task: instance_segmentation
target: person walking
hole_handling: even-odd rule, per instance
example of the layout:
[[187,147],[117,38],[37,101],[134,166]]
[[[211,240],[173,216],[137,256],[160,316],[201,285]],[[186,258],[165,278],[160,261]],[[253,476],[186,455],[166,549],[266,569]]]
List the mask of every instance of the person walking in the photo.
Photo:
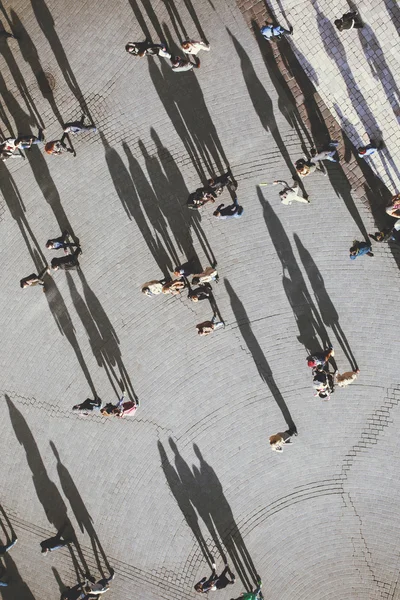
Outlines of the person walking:
[[374,254],[372,252],[372,247],[370,243],[363,241],[354,240],[352,246],[349,251],[351,260],[354,260],[359,257],[363,255],[367,255],[373,258]]
[[171,58],[171,55],[166,44],[154,44],[151,40],[147,39],[143,42],[130,42],[126,44],[125,48],[126,52],[134,56],[142,57],[147,56],[152,56],[157,55],[166,58]]
[[42,554],[46,555],[51,552],[69,545],[69,544],[74,543],[70,540],[64,540],[60,532],[56,536],[52,537],[40,542],[41,550]]
[[341,32],[345,30],[349,30],[354,28],[358,29],[364,26],[359,16],[358,11],[352,11],[342,15],[341,19],[335,19],[334,23],[337,29]]
[[189,299],[193,302],[198,302],[203,300],[210,299],[211,296],[212,298],[212,289],[211,284],[207,283],[204,285],[200,286],[194,290],[190,290],[188,296]]
[[257,582],[257,586],[255,590],[250,592],[243,592],[238,599],[230,599],[233,600],[258,600],[263,597],[262,596],[261,587],[262,589],[262,582],[263,581],[259,580]]
[[[210,591],[214,591],[224,589],[227,585],[234,584],[236,579],[234,573],[230,569],[227,563],[225,563],[225,567],[221,574],[218,576],[216,572],[216,565],[214,562],[212,565],[212,573],[209,578],[203,577],[199,582],[195,584],[194,588],[196,592],[201,593],[207,593]],[[226,576],[229,575],[229,578]]]
[[283,452],[283,449],[286,444],[292,444],[291,438],[293,435],[297,436],[297,430],[292,428],[283,432],[278,433],[269,437],[269,441],[271,450],[278,452]]
[[339,144],[337,141],[333,141],[331,140],[328,144],[326,150],[322,150],[321,152],[317,153],[315,149],[312,149],[311,152],[312,153],[311,162],[315,164],[319,161],[327,160],[331,162],[338,162],[338,155],[337,148]]
[[175,56],[170,59],[171,61],[171,65],[172,71],[177,72],[182,72],[191,70],[195,68],[200,68],[200,63],[199,59],[197,59],[197,63],[193,63],[189,60],[183,58],[179,56]]
[[15,140],[15,149],[23,149],[27,150],[31,149],[32,145],[36,145],[44,141],[44,135],[43,130],[39,128],[37,137],[32,135],[26,135],[18,136]]
[[337,369],[334,374],[335,382],[338,387],[345,387],[349,385],[355,381],[360,372],[359,368],[354,371],[351,371],[341,374],[340,375]]
[[309,368],[314,368],[318,366],[325,366],[329,359],[335,355],[333,347],[329,347],[328,349],[322,352],[316,352],[313,354],[308,356],[306,360],[307,360],[307,364]]
[[111,574],[109,578],[104,578],[95,583],[92,582],[87,579],[85,584],[82,588],[83,592],[89,596],[96,595],[100,595],[110,590],[110,583],[115,577],[115,572],[111,569]]
[[12,541],[4,545],[0,545],[0,557],[2,557],[13,547],[14,547],[18,540],[18,539],[16,536]]
[[388,207],[385,210],[388,215],[398,219],[400,218],[400,194],[395,194],[397,195],[393,196]]
[[294,200],[301,203],[310,203],[310,200],[298,195],[299,187],[299,183],[296,181],[293,182],[293,186],[291,188],[286,181],[278,180],[273,182],[274,185],[281,184],[285,188],[279,192],[282,204],[287,205],[291,205]]
[[51,268],[54,270],[77,270],[79,267],[78,255],[82,253],[80,246],[75,251],[75,252],[68,255],[64,257],[53,258],[51,262]]
[[102,402],[100,398],[96,397],[95,399],[87,399],[83,402],[81,404],[75,405],[71,408],[73,412],[79,414],[87,415],[101,409]]
[[47,143],[46,143],[44,148],[46,153],[52,155],[58,156],[66,152],[71,153],[75,156],[76,156],[76,154],[72,148],[68,148],[64,142],[63,140],[54,140]]
[[115,416],[121,418],[123,417],[125,413],[128,414],[135,411],[139,404],[138,400],[133,401],[129,400],[126,400],[127,392],[124,390],[121,397],[116,405],[108,403],[100,409],[101,416]]
[[373,155],[374,154],[379,150],[382,148],[382,143],[378,145],[372,140],[371,139],[368,145],[360,147],[357,148],[358,156],[361,158],[366,158]]
[[156,295],[163,293],[163,287],[165,283],[165,280],[153,280],[143,284],[141,289],[142,293],[150,297]]
[[85,116],[84,113],[79,121],[70,122],[63,124],[63,130],[64,134],[75,134],[83,132],[92,132],[97,133],[97,128],[93,124],[89,125],[85,125],[84,120],[85,122]]
[[242,206],[239,205],[238,199],[235,195],[235,197],[232,204],[224,208],[225,204],[220,204],[213,214],[215,218],[223,220],[231,218],[240,218],[243,214],[244,210]]
[[206,321],[196,325],[197,332],[199,336],[204,336],[208,335],[217,330],[225,327],[225,323],[223,321],[219,321],[217,315],[214,315],[210,321]]
[[199,210],[202,207],[209,202],[214,203],[215,201],[214,195],[210,192],[209,188],[202,187],[195,190],[197,191],[190,194],[187,201],[187,205],[189,209]]
[[164,284],[162,288],[162,293],[165,294],[177,295],[181,293],[187,286],[187,282],[186,282],[185,278],[182,277],[182,278],[170,281]]
[[43,279],[43,277],[46,273],[50,274],[50,268],[46,267],[37,275],[34,273],[20,280],[20,287],[23,289],[27,287],[34,286],[38,285],[43,286],[43,290],[45,293],[45,283]]
[[218,272],[216,268],[211,266],[209,266],[204,269],[203,273],[195,274],[194,273],[191,284],[194,285],[201,285],[215,281],[217,284],[219,281],[219,277]]
[[269,41],[281,40],[284,35],[293,35],[293,28],[291,25],[289,30],[285,29],[281,26],[266,22],[266,24],[260,30],[262,36]]
[[231,170],[228,170],[227,172],[219,176],[212,178],[207,181],[207,189],[213,196],[215,198],[221,195],[225,187],[230,187],[235,191],[238,187],[238,183],[233,177]]
[[64,249],[65,253],[67,253],[69,248],[76,248],[81,247],[76,243],[66,241],[70,238],[70,234],[68,230],[64,230],[61,236],[57,238],[49,239],[46,243],[46,248],[56,250],[60,249]]
[[332,375],[329,371],[325,370],[323,365],[318,365],[313,368],[313,385],[315,392],[314,396],[317,396],[325,400],[330,400],[330,395],[334,390],[334,383]]
[[182,49],[185,54],[196,55],[202,50],[206,51],[210,51],[210,44],[207,43],[202,41],[186,40],[181,44]]

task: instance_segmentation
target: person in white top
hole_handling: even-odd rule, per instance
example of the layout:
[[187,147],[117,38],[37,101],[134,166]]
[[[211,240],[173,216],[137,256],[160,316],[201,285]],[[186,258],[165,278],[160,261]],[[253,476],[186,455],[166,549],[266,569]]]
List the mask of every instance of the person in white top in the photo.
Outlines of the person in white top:
[[310,203],[310,200],[298,195],[299,186],[298,182],[294,181],[291,188],[286,181],[277,180],[273,182],[274,185],[279,184],[283,185],[284,188],[279,194],[281,198],[281,202],[285,205],[291,205],[294,200],[301,203]]
[[202,41],[187,40],[183,42],[182,42],[181,46],[184,53],[187,54],[197,55],[201,50],[208,51],[210,51],[210,45]]
[[271,450],[278,452],[283,452],[283,448],[286,444],[290,444],[292,443],[290,438],[294,435],[297,436],[297,431],[295,427],[293,427],[285,432],[281,432],[271,436],[269,439]]

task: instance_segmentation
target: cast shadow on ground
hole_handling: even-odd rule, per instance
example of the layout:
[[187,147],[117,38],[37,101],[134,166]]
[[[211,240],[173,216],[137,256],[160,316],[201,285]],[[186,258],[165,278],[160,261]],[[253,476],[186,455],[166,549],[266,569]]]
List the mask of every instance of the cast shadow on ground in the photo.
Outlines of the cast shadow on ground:
[[249,351],[258,370],[260,377],[268,386],[272,395],[281,411],[289,429],[296,429],[296,427],[289,410],[273,376],[272,370],[258,341],[253,331],[252,326],[243,304],[232,287],[229,281],[225,277],[224,282],[230,300],[232,309],[239,329]]
[[190,467],[182,457],[173,439],[169,437],[169,443],[174,454],[175,467],[169,460],[167,454],[161,442],[158,443],[162,467],[169,487],[188,524],[196,538],[208,563],[213,559],[208,549],[199,524],[199,516],[206,527],[214,545],[224,561],[229,557],[235,571],[240,578],[243,585],[247,590],[251,590],[258,577],[253,562],[237,525],[231,508],[224,494],[222,486],[214,470],[206,463],[197,445],[192,446],[199,461],[199,466]]
[[[26,454],[27,462],[32,474],[32,480],[38,499],[42,505],[43,509],[48,520],[56,532],[62,531],[66,539],[72,540],[80,560],[79,570],[76,576],[90,574],[85,558],[76,537],[75,531],[67,513],[67,508],[61,495],[57,487],[49,477],[35,440],[29,427],[24,417],[6,394],[5,398],[9,412],[12,425],[17,439],[19,443],[24,449]],[[67,547],[73,556],[73,549],[71,545]]]

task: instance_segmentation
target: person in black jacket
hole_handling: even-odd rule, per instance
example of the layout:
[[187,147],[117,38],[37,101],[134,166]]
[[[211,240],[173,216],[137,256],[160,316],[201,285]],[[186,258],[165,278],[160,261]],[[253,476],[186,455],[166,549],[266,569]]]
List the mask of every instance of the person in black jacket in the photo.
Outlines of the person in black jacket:
[[[212,573],[209,578],[203,577],[194,587],[195,590],[200,593],[207,593],[210,591],[214,591],[224,589],[227,585],[235,583],[235,576],[230,569],[227,563],[225,563],[225,567],[222,573],[218,576],[216,572],[216,566],[213,562],[212,569]],[[228,574],[230,578],[227,577]]]
[[73,254],[70,254],[66,256],[52,259],[51,264],[51,268],[54,270],[62,269],[63,270],[75,270],[79,268],[79,262],[77,257],[82,251],[80,247],[78,247]]
[[358,29],[359,28],[363,28],[363,24],[360,19],[357,11],[354,11],[343,14],[341,18],[334,21],[335,25],[339,31],[348,30],[354,28]]

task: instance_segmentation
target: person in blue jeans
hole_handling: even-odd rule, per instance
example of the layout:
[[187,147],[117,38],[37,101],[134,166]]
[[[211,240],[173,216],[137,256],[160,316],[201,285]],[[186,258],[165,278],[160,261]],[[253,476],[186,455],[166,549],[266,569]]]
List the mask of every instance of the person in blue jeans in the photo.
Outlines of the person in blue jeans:
[[293,26],[288,31],[281,26],[266,22],[266,25],[260,29],[262,36],[269,41],[274,40],[281,40],[283,35],[293,35]]
[[225,204],[220,204],[213,214],[215,218],[221,219],[236,218],[240,218],[244,211],[243,207],[239,205],[237,197],[235,197],[232,204],[224,208]]
[[354,260],[358,257],[366,254],[367,255],[371,257],[375,256],[374,255],[371,250],[372,250],[372,245],[366,242],[362,242],[355,240],[354,242],[353,240],[353,245],[350,249],[350,260]]
[[52,249],[56,250],[60,249],[64,249],[66,254],[68,248],[78,248],[80,244],[68,242],[70,235],[69,230],[64,230],[61,236],[57,238],[49,239],[46,243],[46,249]]
[[[5,545],[0,546],[0,557],[4,556],[17,542],[17,538],[16,538],[9,543]],[[7,581],[3,581],[4,577],[3,573],[0,578],[0,587],[5,587],[9,586]]]

